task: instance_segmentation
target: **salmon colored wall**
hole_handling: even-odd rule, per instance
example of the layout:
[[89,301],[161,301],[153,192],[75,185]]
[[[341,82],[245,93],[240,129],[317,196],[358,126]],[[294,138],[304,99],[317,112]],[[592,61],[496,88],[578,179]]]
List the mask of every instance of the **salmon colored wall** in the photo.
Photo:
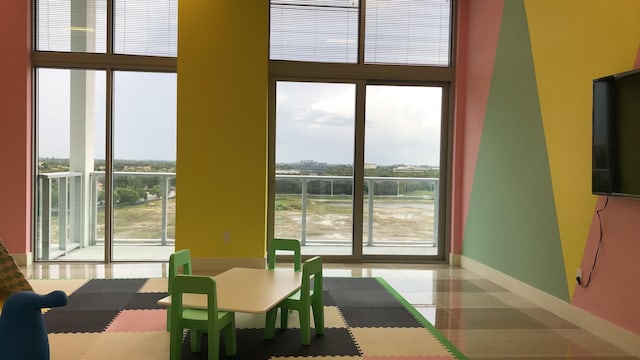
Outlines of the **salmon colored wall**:
[[[608,203],[605,208],[606,198],[600,197],[597,204],[597,209],[605,209],[600,212],[602,223],[602,239],[600,243],[600,224],[596,210],[593,217],[581,266],[585,282],[591,277],[589,285],[585,287],[576,287],[572,301],[576,305],[602,318],[619,325],[635,333],[640,335],[640,289],[638,285],[640,277],[640,223],[640,200],[636,199],[610,197]],[[597,255],[597,260],[593,273],[590,273]]]
[[0,23],[0,53],[2,57],[2,66],[0,66],[0,144],[0,238],[12,254],[28,254],[31,250],[31,232],[30,228],[31,210],[31,66],[30,58],[31,46],[31,24],[30,1],[0,1],[0,14],[4,14]]
[[458,46],[456,69],[456,101],[454,130],[453,175],[452,208],[454,212],[451,220],[452,224],[451,253],[462,254],[462,242],[476,163],[493,69],[504,0],[460,0],[459,5],[457,42]]
[[[599,197],[598,205],[594,213],[581,265],[585,281],[589,281],[589,286],[576,288],[573,299],[574,304],[599,316],[621,325],[635,333],[640,335],[640,309],[637,305],[640,298],[640,287],[637,286],[640,272],[640,221],[640,199],[609,198]],[[634,69],[640,68],[640,51],[636,58]],[[602,229],[602,239],[600,234]]]
[[193,258],[220,259],[264,259],[266,250],[267,154],[268,54],[268,31],[269,5],[268,1],[200,0],[179,2],[177,80],[177,185],[179,192],[176,215],[176,248],[190,248]]

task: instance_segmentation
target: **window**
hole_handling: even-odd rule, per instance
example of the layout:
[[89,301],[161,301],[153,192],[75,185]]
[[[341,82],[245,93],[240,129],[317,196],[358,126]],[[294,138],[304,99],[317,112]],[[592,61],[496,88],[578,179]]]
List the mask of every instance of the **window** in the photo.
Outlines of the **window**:
[[[41,51],[107,53],[106,38],[107,0],[38,0],[36,7],[36,49]],[[177,0],[114,0],[115,15],[113,35],[115,39],[114,53],[120,54],[175,57],[177,53]]]
[[36,136],[35,168],[38,180],[35,191],[36,260],[51,261],[166,260],[174,248],[175,202],[177,8],[177,0],[36,0],[33,8],[35,12],[35,50],[32,57],[35,70]]
[[391,1],[367,1],[365,24],[365,63],[405,64],[444,66],[449,66],[450,12],[451,5],[449,0],[395,0]]
[[[364,62],[374,64],[402,64],[444,66],[449,66],[451,10],[451,0],[372,0],[359,2],[358,0],[272,0],[271,5],[270,48],[270,60],[348,63],[358,63],[358,51],[360,23],[364,23],[364,49]],[[367,10],[361,14],[362,6]]]
[[443,207],[447,185],[444,181],[446,172],[448,101],[453,75],[450,65],[452,1],[447,0],[271,0],[270,77],[272,83],[270,136],[271,182],[269,212],[269,236],[297,238],[301,241],[303,254],[356,259],[445,259]]
[[315,1],[305,0],[281,1],[271,1],[271,35],[270,58],[274,60],[286,60],[353,63],[357,62],[358,12],[357,1],[349,0],[319,0]]
[[83,1],[61,0],[37,0],[36,5],[36,50],[43,51],[74,52],[106,53],[106,0],[87,0]]

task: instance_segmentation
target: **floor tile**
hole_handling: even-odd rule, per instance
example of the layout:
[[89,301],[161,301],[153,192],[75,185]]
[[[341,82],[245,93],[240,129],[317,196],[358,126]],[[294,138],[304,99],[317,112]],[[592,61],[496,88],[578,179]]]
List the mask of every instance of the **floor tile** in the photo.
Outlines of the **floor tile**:
[[547,327],[540,322],[518,309],[508,308],[453,308],[448,310],[447,317],[437,316],[438,329],[535,329],[542,329]]
[[498,308],[502,307],[507,308],[509,306],[495,297],[488,293],[482,292],[439,292],[435,294],[435,301],[437,306],[447,308]]

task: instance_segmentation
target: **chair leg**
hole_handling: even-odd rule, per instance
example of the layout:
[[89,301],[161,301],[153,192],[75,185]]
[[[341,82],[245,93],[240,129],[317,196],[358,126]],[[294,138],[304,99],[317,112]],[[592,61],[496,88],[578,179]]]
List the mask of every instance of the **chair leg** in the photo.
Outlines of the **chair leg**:
[[281,313],[281,318],[280,325],[281,329],[287,329],[288,327],[288,315],[290,310],[285,308],[282,308],[280,309]]
[[305,306],[307,307],[300,308],[298,312],[300,320],[300,328],[302,340],[302,345],[310,345],[310,306]]
[[208,360],[219,360],[220,344],[220,332],[210,329],[208,332]]
[[274,335],[275,331],[275,325],[277,314],[278,308],[276,307],[267,311],[265,318],[265,339],[272,339]]
[[167,331],[169,331],[171,330],[170,321],[171,317],[170,306],[168,306],[166,311],[167,311],[166,325]]
[[203,333],[202,331],[190,329],[191,341],[191,352],[194,353],[199,353],[201,350],[201,340]]
[[322,303],[313,302],[312,306],[313,316],[314,318],[315,332],[318,336],[324,334],[324,307]]
[[175,327],[170,331],[170,360],[177,360],[181,359],[183,333],[182,329]]
[[235,325],[235,319],[233,319],[230,324],[225,327],[223,331],[224,340],[225,344],[226,354],[230,356],[235,356],[237,353],[237,345]]

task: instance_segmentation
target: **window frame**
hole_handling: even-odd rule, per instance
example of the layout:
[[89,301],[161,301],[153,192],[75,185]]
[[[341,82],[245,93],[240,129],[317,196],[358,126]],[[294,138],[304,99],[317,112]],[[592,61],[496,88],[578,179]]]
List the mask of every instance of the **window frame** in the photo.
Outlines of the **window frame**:
[[[276,85],[277,81],[328,82],[356,83],[356,111],[354,165],[353,220],[352,256],[322,255],[329,261],[351,261],[355,262],[372,261],[417,262],[431,261],[438,262],[448,261],[450,248],[451,167],[453,135],[453,111],[454,107],[456,28],[457,0],[451,0],[450,42],[449,66],[438,66],[403,64],[370,64],[364,62],[364,55],[366,0],[359,0],[358,59],[357,63],[337,63],[273,60],[269,59],[268,69],[269,73],[268,152],[268,177],[267,238],[273,238],[274,234],[275,197]],[[440,171],[440,212],[438,220],[438,255],[364,255],[362,250],[363,238],[363,212],[364,162],[364,145],[365,89],[367,85],[398,85],[437,86],[442,87],[442,109]]]
[[[106,95],[105,102],[106,106],[105,173],[105,199],[112,199],[113,177],[113,110],[114,72],[121,71],[154,72],[177,73],[177,57],[133,55],[118,54],[114,53],[114,0],[106,0],[106,53],[100,53],[45,51],[37,50],[37,6],[38,0],[32,0],[32,22],[31,37],[32,51],[31,55],[32,79],[32,166],[36,167],[38,162],[37,139],[37,121],[36,114],[38,82],[36,74],[38,68],[100,70],[106,71]],[[112,201],[105,201],[105,224],[111,224],[105,227],[104,263],[114,262],[112,252],[114,214]],[[36,245],[37,196],[32,196],[32,206],[31,223],[33,235],[31,241],[33,249]],[[31,193],[36,194],[37,188],[36,173],[34,170],[32,180]],[[34,251],[34,261],[36,256]]]

